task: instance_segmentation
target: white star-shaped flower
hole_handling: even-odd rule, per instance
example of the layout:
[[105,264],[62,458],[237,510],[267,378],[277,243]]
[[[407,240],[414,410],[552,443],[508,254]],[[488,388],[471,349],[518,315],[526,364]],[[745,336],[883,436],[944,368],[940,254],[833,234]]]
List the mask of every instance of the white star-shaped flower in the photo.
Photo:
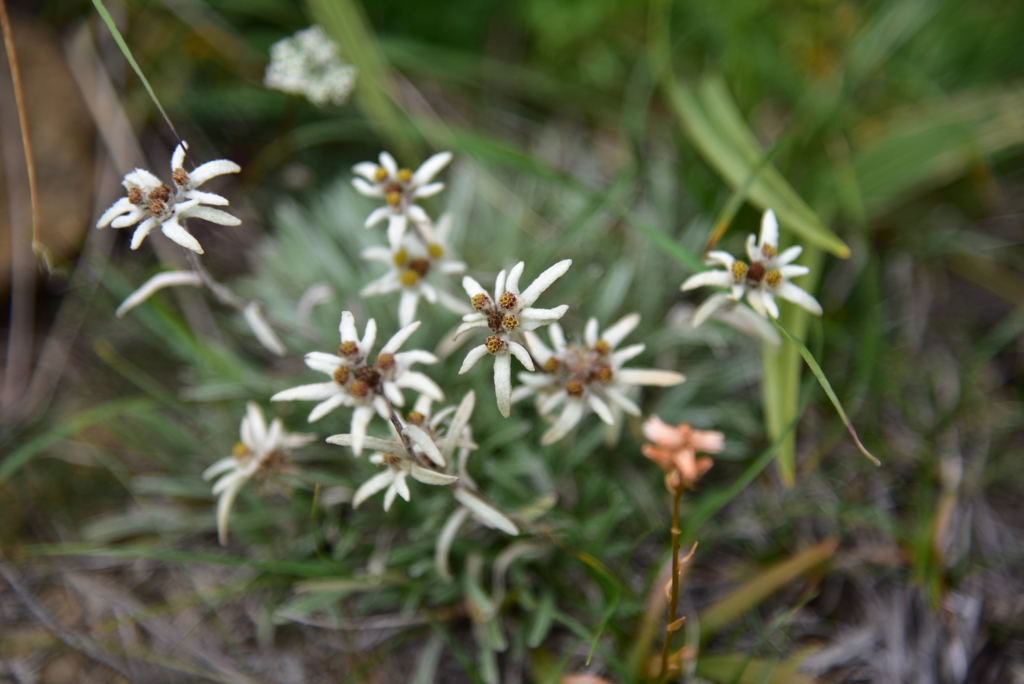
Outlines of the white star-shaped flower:
[[131,249],[137,249],[148,234],[159,225],[164,234],[182,246],[201,254],[203,250],[199,242],[186,230],[181,221],[188,218],[200,218],[217,224],[233,226],[242,223],[236,217],[207,205],[225,206],[230,203],[223,196],[195,189],[208,180],[222,174],[240,172],[240,166],[228,160],[217,160],[205,163],[188,173],[183,167],[187,143],[183,140],[176,148],[171,158],[172,186],[164,185],[160,179],[146,170],[138,168],[126,175],[122,183],[129,195],[116,201],[97,221],[97,228],[107,227],[122,228],[138,224],[131,241]]
[[415,201],[433,196],[444,190],[444,183],[431,181],[452,159],[451,152],[441,152],[430,157],[414,172],[408,169],[400,169],[394,158],[387,152],[381,152],[379,156],[380,165],[370,162],[362,162],[355,165],[352,171],[360,177],[351,179],[356,191],[365,196],[384,199],[385,205],[374,210],[365,221],[365,227],[369,228],[387,219],[389,244],[397,250],[409,221],[419,224],[429,223],[430,219],[424,210]]
[[622,340],[639,324],[640,314],[633,313],[624,317],[600,334],[597,319],[589,319],[584,329],[583,344],[569,344],[559,323],[552,323],[548,330],[554,349],[546,346],[535,333],[526,333],[529,350],[544,372],[518,374],[525,386],[516,389],[515,401],[535,393],[543,396],[539,403],[539,410],[544,415],[552,414],[560,405],[564,407],[559,417],[543,436],[540,443],[547,445],[562,439],[581,421],[588,411],[594,412],[608,425],[617,428],[621,423],[622,411],[639,417],[641,410],[628,395],[636,386],[672,386],[685,381],[685,375],[672,371],[653,369],[627,369],[622,366],[645,350],[645,344],[636,344],[617,349]]
[[378,246],[367,248],[361,254],[362,258],[388,264],[390,268],[383,276],[367,284],[359,293],[364,297],[380,295],[400,290],[399,319],[401,325],[407,325],[415,319],[420,297],[432,304],[438,302],[461,316],[469,310],[464,301],[451,294],[441,282],[437,274],[444,276],[464,274],[466,267],[465,263],[453,258],[447,243],[447,238],[452,218],[446,213],[439,220],[435,229],[427,223],[419,227],[426,245],[411,234],[406,234],[397,249]]
[[218,497],[217,520],[219,540],[222,545],[227,544],[229,515],[237,494],[253,476],[265,477],[284,468],[288,462],[288,451],[309,443],[316,438],[314,434],[285,433],[280,419],[274,419],[268,428],[261,408],[255,402],[248,402],[246,416],[242,419],[240,429],[240,441],[236,446],[233,455],[219,460],[204,471],[202,477],[207,480],[218,478],[211,491]]
[[760,315],[778,318],[779,312],[775,297],[786,299],[817,315],[822,313],[821,306],[814,297],[790,281],[791,278],[807,274],[809,268],[791,263],[802,253],[802,247],[794,246],[778,254],[778,225],[774,212],[770,208],[763,214],[759,239],[752,235],[748,237],[746,249],[750,265],[722,251],[713,251],[708,254],[707,264],[723,266],[725,270],[706,271],[690,277],[680,287],[685,291],[704,286],[730,287],[731,292],[714,294],[694,312],[694,325],[700,325],[716,310],[730,301],[739,301],[746,295],[747,302]]
[[368,358],[376,340],[376,324],[374,319],[368,320],[362,340],[358,336],[353,313],[345,311],[342,315],[340,326],[341,343],[336,354],[309,352],[305,358],[306,365],[331,377],[329,382],[308,384],[282,391],[271,397],[271,401],[319,401],[308,417],[309,422],[315,422],[339,406],[354,406],[351,424],[352,447],[357,456],[361,452],[367,426],[375,413],[390,422],[391,405],[401,407],[406,403],[401,388],[413,389],[438,401],[444,400],[444,394],[435,382],[422,373],[409,369],[415,363],[433,364],[439,361],[435,355],[422,350],[398,351],[420,325],[419,320],[404,327],[392,336],[380,351],[372,365]]
[[495,356],[494,375],[497,404],[503,416],[509,417],[511,408],[511,355],[515,355],[528,370],[535,370],[528,351],[519,341],[521,334],[561,319],[569,307],[565,304],[551,309],[531,308],[536,300],[550,285],[567,271],[572,262],[568,259],[559,262],[546,270],[525,290],[520,292],[518,284],[524,268],[523,261],[517,264],[507,273],[503,269],[497,276],[493,300],[479,283],[469,276],[463,277],[463,287],[470,298],[474,312],[463,317],[463,323],[456,332],[456,337],[469,330],[479,327],[489,328],[492,333],[483,344],[469,350],[459,373],[464,374],[488,353]]

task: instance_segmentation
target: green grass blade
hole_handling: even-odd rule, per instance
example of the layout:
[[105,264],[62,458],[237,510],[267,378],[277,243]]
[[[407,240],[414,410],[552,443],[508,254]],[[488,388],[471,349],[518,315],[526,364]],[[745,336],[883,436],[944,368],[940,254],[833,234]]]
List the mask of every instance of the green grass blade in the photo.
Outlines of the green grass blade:
[[776,328],[784,334],[799,352],[826,393],[860,451],[877,466],[881,465],[880,461],[866,449],[860,440],[854,427],[843,408],[842,405],[821,368],[805,345],[795,337],[783,326],[777,321],[773,319],[772,321]]
[[35,456],[46,449],[76,434],[82,430],[115,417],[153,410],[156,402],[143,398],[133,396],[114,400],[80,412],[58,425],[29,441],[11,453],[0,464],[0,484],[6,481]]
[[177,132],[166,111],[160,102],[154,90],[138,64],[113,19],[105,7],[102,0],[93,0],[93,3],[121,51],[144,86],[147,92],[177,140],[181,142],[181,138]]

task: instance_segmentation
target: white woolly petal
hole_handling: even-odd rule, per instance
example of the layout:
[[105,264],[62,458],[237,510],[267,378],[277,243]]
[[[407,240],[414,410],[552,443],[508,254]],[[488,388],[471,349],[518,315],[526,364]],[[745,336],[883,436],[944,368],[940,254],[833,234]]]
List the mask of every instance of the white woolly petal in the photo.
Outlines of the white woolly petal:
[[113,205],[104,212],[97,222],[96,227],[101,228],[105,227],[110,224],[113,219],[122,215],[135,209],[135,205],[131,203],[127,197],[122,197],[116,201]]
[[572,399],[566,402],[566,405],[562,413],[556,421],[544,434],[541,439],[541,445],[549,445],[558,441],[567,435],[580,421],[584,415],[586,406],[583,402],[577,399]]
[[391,265],[393,264],[394,253],[387,247],[377,245],[365,248],[360,252],[360,256],[364,259],[377,261]]
[[774,262],[775,267],[779,268],[788,264],[795,260],[802,252],[803,248],[800,246],[792,246],[775,257]]
[[462,285],[467,294],[471,299],[478,294],[484,294],[490,296],[488,292],[474,279],[467,275],[462,278]]
[[606,386],[604,389],[604,395],[616,405],[628,413],[635,416],[641,416],[641,411],[640,407],[622,392],[618,389],[612,386]]
[[[525,267],[524,262],[520,261],[510,270],[504,285],[504,290],[519,294],[519,282]],[[519,308],[525,308],[524,304],[520,303]]]
[[508,341],[508,350],[513,355],[530,371],[536,370],[532,359],[527,349],[518,343],[513,341]]
[[592,317],[587,320],[584,329],[584,341],[587,347],[593,347],[598,340],[599,328],[597,318]]
[[408,221],[405,215],[400,213],[392,213],[388,218],[387,238],[389,244],[393,250],[397,250],[400,246],[407,227]]
[[494,300],[496,304],[501,295],[506,291],[505,286],[505,282],[507,274],[506,270],[502,269],[498,274],[495,281]]
[[[363,442],[364,449],[370,449],[386,453],[402,453],[404,450],[404,445],[396,441],[382,439],[370,436],[365,436]],[[326,441],[332,444],[351,447],[353,437],[349,434],[340,434],[327,437]]]
[[354,509],[358,508],[365,500],[382,490],[390,486],[394,482],[395,474],[389,469],[375,475],[369,480],[362,484],[356,491],[353,497],[352,504]]
[[622,341],[626,337],[636,328],[641,319],[640,313],[631,313],[622,318],[606,330],[601,337],[610,345],[612,349],[616,348]]
[[421,186],[430,182],[434,177],[439,172],[450,163],[452,156],[451,152],[445,151],[433,155],[423,162],[420,166],[414,173],[411,180],[411,184],[415,186]]
[[779,318],[779,310],[772,293],[765,289],[762,293],[762,300],[769,315],[773,318]]
[[590,392],[586,399],[587,404],[602,421],[609,425],[614,425],[615,421],[610,408],[603,400],[594,393]]
[[159,223],[156,218],[151,217],[140,223],[134,232],[131,241],[131,249],[136,250],[140,246],[142,242],[148,235]]
[[369,423],[372,419],[375,412],[373,408],[368,406],[359,406],[354,409],[351,422],[351,447],[354,455],[358,457],[361,453],[366,439],[366,430]]
[[279,356],[284,356],[288,351],[266,319],[258,302],[252,300],[243,310],[244,319],[256,338],[266,349]]
[[618,367],[642,353],[645,349],[645,346],[642,342],[637,344],[631,345],[617,351],[612,354],[612,361],[613,367]]
[[110,225],[114,228],[118,229],[128,227],[137,223],[145,217],[148,216],[148,212],[145,208],[132,205],[131,210],[127,213],[114,219]]
[[186,150],[188,149],[188,145],[186,141],[182,140],[175,148],[172,154],[170,164],[172,172],[178,168],[183,168],[185,159]]
[[356,191],[362,195],[373,198],[382,198],[384,195],[384,191],[382,186],[377,184],[368,182],[361,178],[353,178],[351,182]]
[[795,265],[786,265],[779,268],[780,273],[784,279],[788,279],[808,274],[810,270],[807,266]]
[[361,297],[367,297],[376,296],[393,292],[402,288],[398,273],[392,270],[379,278],[368,283],[361,289],[359,293]]
[[798,286],[794,284],[784,281],[776,290],[776,295],[800,306],[813,314],[818,315],[822,315],[822,308],[819,302],[811,295]]
[[244,486],[248,478],[240,476],[229,481],[231,485],[222,492],[218,501],[217,512],[217,518],[218,536],[219,542],[222,546],[227,544],[228,538],[228,526],[230,513],[235,499],[238,493]]
[[543,272],[526,290],[522,292],[519,298],[521,307],[525,308],[530,307],[543,292],[556,280],[566,273],[572,262],[570,258],[557,263]]
[[185,197],[190,200],[198,200],[201,204],[222,206],[230,204],[228,200],[220,195],[213,193],[196,190],[189,190],[184,193]]
[[449,429],[442,446],[442,452],[446,459],[451,458],[458,441],[461,437],[464,429],[468,425],[470,418],[475,406],[475,394],[471,389],[464,397],[454,415],[451,422]]
[[716,293],[710,297],[693,312],[692,324],[695,328],[699,326],[716,311],[722,306],[730,300],[730,296],[724,293]]
[[200,205],[198,205],[180,212],[178,216],[190,218],[198,218],[222,225],[235,226],[241,224],[241,220],[236,217],[221,210],[216,209]]
[[358,342],[359,338],[354,316],[350,311],[343,311],[340,321],[339,328],[340,337],[342,342]]
[[125,299],[115,312],[118,318],[122,317],[133,308],[144,302],[156,292],[167,287],[187,285],[194,286],[202,286],[202,280],[198,273],[191,271],[175,271],[161,273],[152,277]]
[[338,394],[340,390],[339,386],[333,382],[327,382],[325,383],[316,383],[299,386],[278,392],[271,397],[270,401],[322,401]]
[[390,402],[396,406],[403,406],[405,402],[405,398],[400,389],[394,382],[383,382],[383,390],[385,395]]
[[434,381],[424,374],[414,371],[406,371],[397,378],[394,384],[398,387],[407,388],[426,395],[435,401],[444,401],[445,396],[442,390]]
[[760,232],[759,246],[768,245],[774,247],[778,247],[779,229],[778,222],[775,214],[773,210],[769,208],[764,213],[762,217]]
[[370,228],[378,224],[393,214],[391,207],[387,205],[374,209],[364,222],[364,228]]
[[[411,494],[406,479],[406,472],[400,472],[396,474],[393,486],[398,495],[408,502],[410,499]],[[386,506],[390,508],[390,502],[386,502]]]
[[436,195],[443,191],[446,185],[440,181],[435,183],[431,183],[422,187],[418,187],[412,194],[413,197],[417,199],[424,198],[428,198]]
[[483,525],[500,530],[512,536],[517,536],[519,532],[518,528],[509,518],[474,494],[463,488],[457,488],[454,492],[455,499],[472,512]]
[[379,156],[380,164],[387,172],[392,179],[396,177],[399,169],[398,165],[394,158],[389,152],[382,151]]
[[371,318],[367,322],[362,340],[359,343],[359,351],[365,356],[369,355],[376,341],[377,327],[375,319]]
[[193,171],[189,173],[189,185],[194,188],[200,186],[208,180],[216,176],[231,173],[238,173],[241,169],[239,165],[229,160],[216,160],[202,164]]
[[423,297],[428,303],[433,304],[437,303],[438,297],[438,291],[430,283],[422,282],[421,280],[418,290],[410,290],[411,293],[416,294]]
[[435,563],[439,576],[446,582],[451,582],[452,578],[449,566],[449,560],[450,550],[459,530],[470,513],[468,508],[460,506],[447,520],[438,536],[435,551]]
[[326,374],[332,376],[338,367],[348,365],[347,361],[336,355],[320,352],[310,352],[305,355],[304,360],[307,366],[312,369]]
[[621,383],[629,385],[656,386],[671,386],[679,384],[685,381],[685,376],[679,373],[673,371],[654,369],[622,369],[616,375],[616,380]]
[[247,404],[247,411],[246,415],[253,444],[248,446],[255,449],[255,446],[262,445],[267,442],[267,427],[264,415],[259,405],[250,400]]
[[502,415],[507,418],[510,414],[511,406],[511,354],[495,354],[494,375],[495,390],[497,405]]
[[396,363],[405,368],[415,364],[433,364],[439,361],[438,357],[432,353],[424,350],[408,350],[410,351],[396,353],[395,356]]
[[543,416],[551,413],[561,404],[570,401],[567,392],[563,389],[548,397],[539,405],[538,409]]
[[488,353],[485,345],[480,345],[469,350],[460,369],[459,374],[464,374],[469,370],[482,358]]
[[437,472],[413,463],[410,468],[410,473],[414,479],[425,484],[432,485],[449,485],[459,480],[458,476]]
[[758,289],[752,289],[747,294],[747,300],[750,305],[760,316],[765,317],[767,316],[767,311],[762,296],[762,290]]
[[397,494],[395,483],[401,475],[400,473],[394,473],[394,479],[392,483],[385,493],[383,505],[385,511],[389,511],[391,506],[392,506]]
[[545,365],[549,359],[553,356],[553,352],[544,344],[537,334],[531,331],[527,331],[524,334],[530,353],[535,357],[541,366]]
[[371,162],[360,162],[352,166],[352,172],[366,179],[366,180],[375,182],[376,172],[379,167],[378,164]]
[[487,323],[486,318],[479,314],[467,314],[463,319],[473,317],[472,320],[468,320],[458,326],[452,338],[454,340],[470,330],[483,327],[487,327]]
[[405,212],[409,219],[411,221],[415,224],[422,225],[428,225],[430,222],[430,218],[420,206],[415,204],[411,204],[406,207]]
[[146,193],[162,184],[161,180],[149,171],[144,169],[136,168],[135,170],[126,174],[122,183],[127,188],[134,186],[144,190]]
[[447,461],[431,437],[422,429],[415,425],[407,425],[404,429],[405,433],[414,444],[420,448],[427,457],[438,466],[444,467]]
[[734,283],[734,279],[732,273],[728,271],[709,270],[699,273],[692,276],[685,280],[680,289],[683,291],[687,291],[701,287],[708,286],[731,287]]
[[552,323],[548,328],[548,333],[553,345],[554,353],[559,353],[566,348],[566,340],[564,332],[559,323]]
[[761,252],[757,244],[757,238],[752,234],[748,236],[745,249],[748,257],[751,263],[764,260],[764,256]]
[[220,459],[203,471],[201,477],[205,480],[210,480],[226,472],[235,468],[238,462],[233,456],[231,456]]
[[716,265],[716,264],[724,266],[727,271],[731,271],[733,264],[735,260],[733,256],[727,252],[717,250],[709,252],[706,259],[706,263],[709,265]]
[[307,422],[316,422],[336,408],[346,403],[347,399],[346,395],[337,393],[332,396],[319,403],[311,412],[307,418]]
[[186,230],[176,222],[177,215],[162,224],[161,229],[164,234],[179,245],[200,254],[204,253],[203,249],[198,241]]
[[411,290],[404,290],[401,295],[398,309],[400,326],[408,326],[414,321],[420,297],[418,292]]
[[421,321],[416,321],[406,325],[393,335],[380,351],[381,354],[395,354],[409,338],[421,325]]
[[520,325],[518,329],[522,332],[529,331],[548,324],[558,320],[564,316],[568,309],[568,305],[561,305],[551,309],[543,309],[531,308],[523,310],[518,316]]

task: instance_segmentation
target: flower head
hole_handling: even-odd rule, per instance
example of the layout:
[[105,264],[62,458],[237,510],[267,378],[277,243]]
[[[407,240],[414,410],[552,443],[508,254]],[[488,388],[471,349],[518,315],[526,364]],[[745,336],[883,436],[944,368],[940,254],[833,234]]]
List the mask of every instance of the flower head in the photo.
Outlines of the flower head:
[[430,223],[429,215],[415,202],[419,199],[431,197],[444,190],[444,183],[431,181],[452,159],[451,152],[441,152],[430,157],[414,172],[406,168],[400,168],[394,158],[387,152],[380,152],[378,165],[372,162],[362,162],[355,165],[352,170],[358,176],[351,181],[357,191],[365,196],[384,199],[385,204],[372,212],[363,224],[368,228],[388,219],[388,242],[394,250],[399,247],[409,221],[421,225]]
[[639,314],[634,313],[621,318],[601,335],[596,318],[591,318],[586,324],[582,343],[568,344],[559,323],[552,323],[548,329],[554,349],[547,347],[534,332],[525,333],[529,349],[543,372],[519,374],[524,386],[516,391],[515,400],[535,393],[544,396],[539,405],[541,414],[547,415],[564,405],[561,415],[542,437],[541,444],[552,444],[567,435],[590,410],[595,413],[607,424],[614,427],[620,426],[622,411],[639,416],[641,410],[628,395],[636,386],[672,386],[685,381],[685,375],[672,371],[653,369],[627,369],[622,366],[645,350],[645,344],[634,344],[618,350],[618,345],[640,322]]
[[697,430],[687,423],[671,426],[665,423],[658,416],[652,416],[643,425],[643,436],[655,444],[644,444],[641,452],[667,472],[667,480],[672,487],[686,486],[691,487],[713,466],[711,457],[696,458],[696,453],[719,453],[724,447],[724,436],[721,432]]
[[746,295],[747,302],[760,315],[778,318],[779,311],[774,297],[786,299],[817,315],[822,313],[821,306],[813,296],[790,282],[791,278],[807,274],[809,268],[791,263],[802,253],[802,246],[793,246],[778,254],[778,225],[774,212],[770,208],[763,214],[759,239],[753,235],[748,236],[746,250],[750,263],[735,259],[727,252],[713,251],[708,254],[708,264],[724,266],[724,270],[702,272],[688,278],[680,288],[685,291],[704,286],[728,287],[732,292],[715,294],[694,312],[694,324],[699,325],[716,310],[729,301],[739,301]]
[[268,428],[261,408],[255,402],[248,402],[246,416],[242,419],[240,429],[240,442],[236,445],[233,455],[219,460],[205,470],[202,475],[205,480],[219,478],[211,490],[218,498],[217,521],[219,540],[222,545],[227,544],[229,515],[237,494],[252,477],[263,478],[284,468],[288,462],[288,450],[308,444],[316,435],[284,432],[280,419],[274,419]]
[[567,259],[559,262],[546,270],[528,287],[520,293],[519,281],[525,265],[521,261],[507,273],[503,269],[497,276],[493,300],[479,283],[469,276],[463,277],[463,287],[470,299],[474,312],[463,317],[463,323],[456,332],[456,337],[469,330],[480,327],[488,328],[491,333],[483,344],[469,350],[459,373],[465,373],[487,354],[495,356],[494,376],[498,407],[503,416],[509,417],[511,404],[511,355],[515,355],[528,370],[535,370],[528,351],[519,341],[522,334],[560,319],[568,309],[567,304],[550,309],[532,308],[535,301],[550,285],[567,271],[572,261]]
[[305,358],[306,365],[331,377],[331,381],[304,385],[279,392],[271,397],[271,401],[286,401],[303,400],[319,402],[309,415],[308,422],[314,422],[339,406],[354,406],[351,424],[352,447],[356,456],[361,453],[367,426],[375,413],[390,421],[391,406],[404,406],[403,388],[413,389],[439,401],[444,400],[444,394],[434,381],[423,374],[409,369],[415,363],[435,363],[439,360],[432,354],[423,350],[398,351],[420,325],[419,320],[404,327],[391,337],[371,363],[369,358],[376,339],[376,324],[374,319],[368,320],[363,337],[359,338],[353,314],[347,311],[342,314],[340,326],[341,343],[336,354],[309,352]]
[[217,160],[205,163],[188,173],[183,167],[187,142],[181,141],[171,157],[172,183],[170,187],[148,171],[138,168],[126,175],[122,183],[129,195],[117,201],[98,219],[97,228],[109,226],[121,228],[139,224],[132,237],[131,248],[136,250],[148,234],[159,224],[164,234],[182,246],[201,254],[203,250],[200,244],[181,224],[182,219],[195,217],[223,225],[240,225],[240,220],[230,214],[206,205],[225,206],[230,202],[223,196],[195,189],[211,178],[227,173],[238,173],[241,167],[229,160]]
[[338,46],[319,25],[313,25],[273,44],[270,50],[271,60],[266,69],[263,83],[268,87],[288,93],[302,95],[315,105],[322,106],[328,103],[342,105],[347,101],[355,84],[356,68],[341,62],[338,52]]
[[443,276],[463,274],[466,269],[466,264],[457,259],[448,247],[447,238],[451,222],[450,214],[445,214],[438,221],[436,229],[428,224],[420,225],[423,241],[407,233],[397,249],[378,246],[365,249],[362,253],[362,258],[386,263],[390,268],[383,276],[367,284],[359,293],[365,297],[384,294],[400,290],[399,319],[401,326],[409,325],[415,318],[419,301],[422,297],[432,304],[439,302],[457,314],[464,314],[469,310],[463,301],[449,292],[441,282]]

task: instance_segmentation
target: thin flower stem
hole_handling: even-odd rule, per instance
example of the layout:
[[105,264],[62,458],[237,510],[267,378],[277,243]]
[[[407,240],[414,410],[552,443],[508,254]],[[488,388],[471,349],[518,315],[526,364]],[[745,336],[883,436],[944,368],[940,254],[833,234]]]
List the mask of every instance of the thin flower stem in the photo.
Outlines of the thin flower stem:
[[205,286],[221,304],[235,309],[240,311],[245,309],[247,302],[233,293],[230,289],[215,280],[202,263],[197,253],[186,249],[185,252],[190,266],[201,278]]
[[661,659],[661,673],[658,681],[666,681],[669,675],[668,664],[674,628],[677,618],[679,587],[679,543],[681,532],[679,524],[679,512],[683,489],[683,485],[673,488],[671,543],[672,567],[670,597],[668,609],[669,613]]

